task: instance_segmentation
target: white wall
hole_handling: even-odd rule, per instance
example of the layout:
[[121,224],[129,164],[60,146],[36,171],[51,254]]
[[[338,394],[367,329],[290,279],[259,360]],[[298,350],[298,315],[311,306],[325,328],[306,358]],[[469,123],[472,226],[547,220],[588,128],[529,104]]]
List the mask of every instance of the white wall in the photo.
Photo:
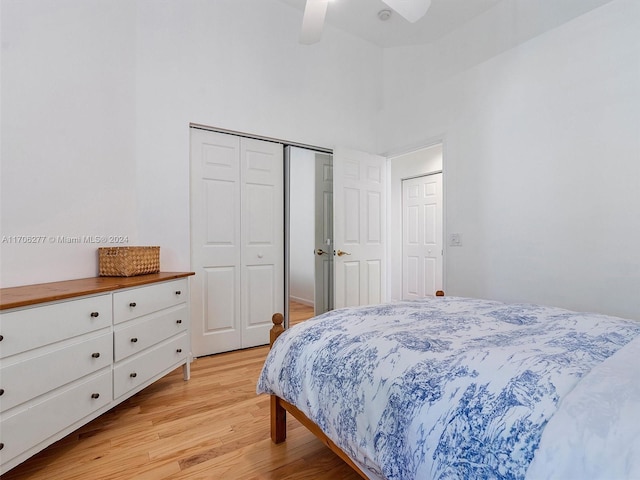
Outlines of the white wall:
[[[458,72],[452,69],[441,77],[404,91],[405,99],[397,97],[380,112],[388,133],[383,149],[441,135],[445,146],[445,233],[462,233],[463,246],[446,248],[446,290],[448,294],[495,298],[510,301],[529,301],[640,318],[640,105],[640,1],[616,0],[482,63]],[[396,68],[429,69],[428,57],[417,59],[400,50],[390,62]]]
[[315,294],[315,258],[313,252],[315,248],[315,186],[315,152],[306,149],[292,148],[290,156],[290,209],[289,260],[290,298],[301,303],[313,306]]
[[[6,236],[37,235],[50,236],[125,235],[131,244],[160,244],[163,270],[189,269],[188,124],[192,122],[328,147],[338,145],[378,152],[405,150],[435,137],[444,139],[446,232],[463,233],[463,247],[446,250],[447,293],[539,302],[639,317],[640,265],[640,62],[640,1],[615,0],[566,23],[559,4],[557,22],[520,32],[518,19],[527,14],[527,0],[499,3],[492,24],[484,16],[429,47],[382,50],[329,27],[319,45],[303,46],[296,43],[302,13],[275,0],[111,0],[2,0],[1,233]],[[68,245],[48,242],[43,245],[1,244],[1,286],[92,276],[96,273],[95,244]],[[586,11],[607,0],[584,0]],[[503,30],[484,30],[494,24]]]
[[403,231],[402,186],[403,180],[443,170],[443,152],[442,143],[433,145],[389,158],[390,172],[389,219],[389,249],[388,290],[391,294],[391,301],[402,299],[402,268],[403,262],[402,253],[403,239],[402,235]]
[[[135,85],[134,81],[135,9],[128,0],[100,1],[62,1],[1,0],[2,72],[1,97],[1,212],[0,229],[3,241],[0,245],[1,266],[0,283],[4,286],[86,277],[97,275],[96,243],[67,244],[59,238],[111,235],[126,236],[133,245],[137,240],[135,142]],[[38,243],[22,243],[25,236],[35,236]]]
[[[375,144],[374,117],[380,106],[382,50],[330,27],[325,29],[322,43],[308,47],[297,43],[302,13],[276,0],[112,0],[2,0],[2,108],[2,207],[1,234],[6,236],[37,235],[51,236],[126,235],[130,244],[160,245],[162,270],[189,270],[189,122],[332,148],[336,143],[372,151]],[[46,240],[44,245],[1,244],[1,287],[92,276],[97,273],[96,244],[60,244]]]
[[189,269],[189,246],[188,123],[192,122],[330,148],[337,144],[350,144],[357,148],[372,149],[375,143],[374,118],[380,103],[382,53],[378,48],[331,28],[325,29],[322,42],[311,46],[300,45],[297,40],[303,13],[274,0],[218,0],[211,2],[192,0],[138,0],[137,74],[136,79],[137,119],[138,224],[142,243],[152,243],[161,238],[165,247],[164,269]]
[[[384,88],[384,102],[387,107],[398,103],[400,109],[417,116],[424,122],[430,119],[437,120],[429,109],[424,110],[420,104],[413,104],[412,99],[428,86],[430,88],[493,57],[510,50],[525,42],[559,26],[580,14],[585,13],[612,0],[507,0],[501,2],[443,37],[430,44],[387,49],[385,53]],[[408,145],[401,143],[407,141],[405,122],[393,123],[385,122],[385,137],[382,141],[381,152],[402,147],[406,150],[417,141],[417,146],[424,145],[425,136],[421,136]],[[385,119],[388,113],[384,109],[381,114]]]

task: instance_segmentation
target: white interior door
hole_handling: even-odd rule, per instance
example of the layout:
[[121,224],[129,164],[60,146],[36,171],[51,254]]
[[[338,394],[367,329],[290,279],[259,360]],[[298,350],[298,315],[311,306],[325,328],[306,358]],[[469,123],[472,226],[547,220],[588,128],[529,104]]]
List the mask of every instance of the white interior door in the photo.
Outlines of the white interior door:
[[191,288],[192,344],[194,357],[268,343],[271,313],[283,310],[283,174],[282,145],[246,139],[231,135],[191,128],[191,251],[192,269],[197,273]]
[[385,289],[385,243],[386,221],[386,159],[380,156],[338,147],[334,152],[334,234],[335,308],[380,303],[386,298]]
[[240,154],[240,141],[239,137],[191,128],[191,247],[192,269],[196,274],[192,282],[191,296],[192,334],[192,347],[194,356],[241,348],[240,303],[240,272],[241,210],[240,193],[241,189],[239,164]]
[[441,290],[443,286],[442,177],[442,173],[438,173],[402,181],[403,212],[403,299],[409,300],[433,296],[437,290]]
[[242,348],[266,344],[269,340],[269,331],[272,326],[271,318],[274,312],[284,312],[284,201],[283,148],[282,144],[244,138],[241,142],[242,214],[241,288]]
[[333,309],[333,256],[332,252],[333,248],[333,163],[331,155],[316,153],[315,159],[315,278],[314,314],[318,315]]

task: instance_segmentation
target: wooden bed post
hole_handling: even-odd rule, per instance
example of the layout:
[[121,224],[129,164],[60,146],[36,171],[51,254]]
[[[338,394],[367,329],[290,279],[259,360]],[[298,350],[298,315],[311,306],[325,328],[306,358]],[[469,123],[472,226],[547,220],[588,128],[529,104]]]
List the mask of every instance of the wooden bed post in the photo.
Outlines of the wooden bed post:
[[[271,438],[274,443],[283,443],[286,439],[286,411],[280,402],[280,398],[275,395],[271,395],[270,404],[271,416]],[[279,313],[275,313],[272,317],[273,326],[270,331],[270,346],[271,348],[279,335],[284,332],[283,320],[284,321],[283,315]]]
[[270,331],[270,347],[271,347],[280,334],[284,332],[284,328],[283,323],[284,319],[282,313],[274,313],[272,317],[272,321],[273,325]]

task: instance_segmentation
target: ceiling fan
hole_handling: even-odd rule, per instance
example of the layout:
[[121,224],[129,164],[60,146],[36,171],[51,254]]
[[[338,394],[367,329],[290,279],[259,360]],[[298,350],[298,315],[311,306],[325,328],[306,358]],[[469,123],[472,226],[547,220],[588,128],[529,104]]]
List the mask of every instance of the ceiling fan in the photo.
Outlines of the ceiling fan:
[[[302,26],[300,37],[300,43],[309,45],[320,41],[328,4],[332,0],[306,0]],[[431,0],[381,0],[387,5],[408,21],[414,23],[425,15],[431,4]]]

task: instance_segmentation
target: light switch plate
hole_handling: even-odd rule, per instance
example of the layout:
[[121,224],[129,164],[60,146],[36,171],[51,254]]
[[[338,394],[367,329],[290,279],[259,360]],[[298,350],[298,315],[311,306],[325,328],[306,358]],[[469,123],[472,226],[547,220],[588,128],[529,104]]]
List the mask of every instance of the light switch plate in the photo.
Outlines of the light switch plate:
[[452,233],[450,234],[449,235],[449,246],[455,247],[462,246],[462,235],[459,233]]

